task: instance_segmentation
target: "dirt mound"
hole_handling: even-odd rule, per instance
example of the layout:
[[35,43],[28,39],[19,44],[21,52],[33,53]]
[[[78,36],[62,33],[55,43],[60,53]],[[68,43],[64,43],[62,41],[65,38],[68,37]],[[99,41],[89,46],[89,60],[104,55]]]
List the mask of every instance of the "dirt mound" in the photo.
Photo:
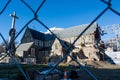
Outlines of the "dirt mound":
[[80,62],[82,63],[89,67],[102,68],[110,68],[108,69],[120,68],[120,66],[113,64],[110,63],[106,61],[93,61],[85,60]]
[[[82,65],[88,67],[101,68],[106,68],[113,69],[120,68],[120,66],[118,65],[112,64],[107,61],[91,61],[87,59],[85,60],[79,60],[78,62]],[[68,64],[71,64],[75,66],[79,66],[78,65],[75,61],[72,61]]]

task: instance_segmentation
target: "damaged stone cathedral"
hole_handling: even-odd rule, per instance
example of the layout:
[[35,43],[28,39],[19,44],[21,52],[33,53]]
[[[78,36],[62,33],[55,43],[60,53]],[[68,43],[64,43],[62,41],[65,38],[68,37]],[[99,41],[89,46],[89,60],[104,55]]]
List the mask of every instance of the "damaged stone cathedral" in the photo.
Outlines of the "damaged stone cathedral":
[[[89,24],[85,24],[83,25],[77,26],[69,28],[68,28],[61,30],[56,30],[52,32],[59,38],[56,38],[53,34],[49,33],[43,33],[32,29],[28,27],[27,27],[21,40],[21,42],[20,44],[16,50],[16,55],[20,57],[23,62],[30,63],[49,63],[47,62],[51,61],[55,63],[63,57],[66,53],[66,48],[62,45],[61,41],[67,46],[69,47],[78,36]],[[70,51],[70,55],[76,56],[76,59],[80,59],[97,60],[97,61],[101,60],[101,55],[97,53],[100,51],[94,47],[96,41],[95,32],[99,27],[97,23],[95,23],[90,26],[90,27],[75,43],[72,47],[73,47],[71,53]],[[100,35],[100,31],[98,30],[96,34],[97,34],[97,38],[100,40],[101,39]],[[67,57],[65,61],[64,59],[64,62],[70,62],[72,59],[69,57]]]

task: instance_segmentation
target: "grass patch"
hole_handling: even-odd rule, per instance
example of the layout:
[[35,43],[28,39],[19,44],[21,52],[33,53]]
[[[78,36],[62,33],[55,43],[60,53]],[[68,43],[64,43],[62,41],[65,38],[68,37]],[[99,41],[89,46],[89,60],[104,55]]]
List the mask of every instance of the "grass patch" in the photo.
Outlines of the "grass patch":
[[[22,76],[21,72],[20,71],[16,65],[9,65],[9,66],[5,64],[5,65],[0,66],[0,78],[8,78],[12,79],[18,77],[18,76]],[[39,69],[45,67],[46,67],[46,65],[42,65],[38,64],[39,65],[25,64],[21,64],[22,69],[25,71],[33,69]]]
[[[120,67],[119,69],[117,68],[112,68],[114,69],[108,68],[101,68],[87,67],[88,70],[92,73],[93,73],[94,76],[95,74],[95,78],[96,76],[98,80],[111,80],[109,79],[113,78],[113,80],[119,80],[120,78],[119,73],[120,75]],[[5,65],[7,66],[0,66],[0,78],[4,78],[15,79],[20,78],[22,79],[20,80],[25,80],[21,78],[23,78],[24,78],[20,71],[16,65],[10,65],[12,66]],[[83,69],[78,67],[79,68],[73,67],[69,67],[69,65],[63,64],[59,64],[61,65],[57,66],[57,68],[63,71],[64,73],[63,69],[64,70],[66,69],[67,71],[71,70],[75,70],[75,69],[79,70],[79,78],[82,80],[91,80],[91,78]],[[34,64],[36,65],[28,64],[22,64],[21,66],[24,71],[30,70],[34,70],[39,69],[48,68],[47,64]]]

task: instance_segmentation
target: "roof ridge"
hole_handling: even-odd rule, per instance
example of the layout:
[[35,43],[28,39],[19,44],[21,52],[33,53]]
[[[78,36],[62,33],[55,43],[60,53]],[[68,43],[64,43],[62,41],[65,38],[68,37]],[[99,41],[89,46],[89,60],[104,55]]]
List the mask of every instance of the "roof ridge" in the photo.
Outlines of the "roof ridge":
[[[88,24],[84,24],[80,25],[67,28],[64,28],[64,29],[60,31],[59,30],[53,31],[55,32],[59,32],[69,30],[81,27],[86,27],[91,23],[86,23]],[[90,26],[97,25],[97,22],[95,22]]]

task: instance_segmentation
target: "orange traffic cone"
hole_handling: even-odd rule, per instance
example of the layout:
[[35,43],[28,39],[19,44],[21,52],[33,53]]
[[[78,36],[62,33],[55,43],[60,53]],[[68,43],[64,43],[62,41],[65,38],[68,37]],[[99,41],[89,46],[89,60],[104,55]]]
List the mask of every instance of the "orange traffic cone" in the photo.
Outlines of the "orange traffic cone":
[[67,78],[67,72],[68,71],[64,70],[64,80],[67,80],[68,76]]

